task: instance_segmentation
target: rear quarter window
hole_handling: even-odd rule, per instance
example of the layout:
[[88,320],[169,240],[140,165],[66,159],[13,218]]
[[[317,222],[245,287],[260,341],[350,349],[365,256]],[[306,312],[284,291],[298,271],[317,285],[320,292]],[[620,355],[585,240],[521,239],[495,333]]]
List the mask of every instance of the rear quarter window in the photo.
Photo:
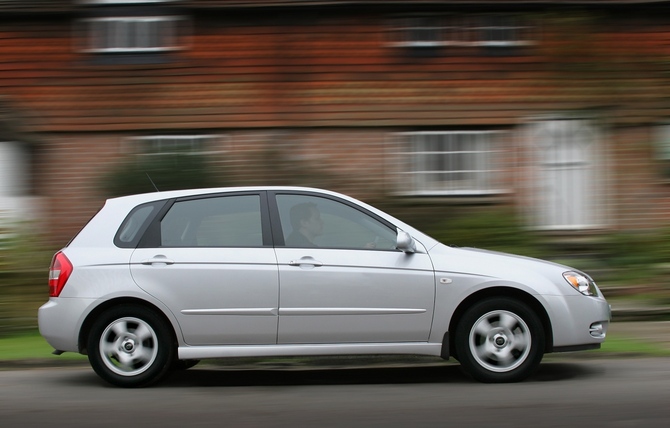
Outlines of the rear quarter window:
[[114,241],[115,245],[121,248],[135,248],[146,229],[151,221],[165,201],[160,201],[151,203],[140,205],[133,209],[128,215],[120,227],[115,236]]

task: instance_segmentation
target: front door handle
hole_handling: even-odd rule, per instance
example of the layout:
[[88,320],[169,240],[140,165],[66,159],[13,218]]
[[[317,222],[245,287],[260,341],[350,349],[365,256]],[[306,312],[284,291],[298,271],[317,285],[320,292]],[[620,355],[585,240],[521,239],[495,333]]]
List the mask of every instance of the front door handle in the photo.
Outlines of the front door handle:
[[319,267],[324,266],[322,262],[318,261],[311,257],[303,257],[301,258],[302,259],[289,261],[288,264],[291,266]]

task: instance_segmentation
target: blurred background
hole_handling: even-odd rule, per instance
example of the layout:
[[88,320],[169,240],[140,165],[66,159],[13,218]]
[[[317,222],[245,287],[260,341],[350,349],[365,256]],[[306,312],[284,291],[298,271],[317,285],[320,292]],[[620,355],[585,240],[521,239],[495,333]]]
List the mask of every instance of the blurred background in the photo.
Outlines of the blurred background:
[[141,192],[160,190],[209,186],[290,185],[322,187],[352,195],[385,210],[448,244],[482,247],[569,263],[590,273],[612,301],[670,307],[670,2],[586,0],[577,6],[568,1],[452,1],[102,0],[0,0],[0,336],[36,329],[36,309],[48,299],[47,274],[50,259],[110,197]]

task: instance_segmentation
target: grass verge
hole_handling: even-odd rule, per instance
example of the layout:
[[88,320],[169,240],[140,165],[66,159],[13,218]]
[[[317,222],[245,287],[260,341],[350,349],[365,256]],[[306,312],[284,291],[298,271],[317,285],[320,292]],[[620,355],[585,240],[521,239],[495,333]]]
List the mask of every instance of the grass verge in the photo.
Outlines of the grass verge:
[[600,349],[594,352],[598,353],[617,354],[621,355],[650,356],[658,357],[661,356],[670,356],[670,348],[661,345],[657,343],[646,342],[641,340],[620,336],[617,334],[608,333],[607,338]]
[[24,334],[0,338],[0,361],[26,360],[37,359],[54,359],[54,361],[61,359],[74,360],[79,359],[86,360],[87,357],[76,353],[65,353],[59,356],[53,355],[53,349],[37,331]]

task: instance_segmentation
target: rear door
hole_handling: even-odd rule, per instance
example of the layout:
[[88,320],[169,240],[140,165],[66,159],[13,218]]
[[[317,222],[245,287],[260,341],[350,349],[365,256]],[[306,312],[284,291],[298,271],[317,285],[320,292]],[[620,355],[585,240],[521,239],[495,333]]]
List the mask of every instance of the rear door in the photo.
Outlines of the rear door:
[[279,290],[276,258],[271,243],[267,205],[265,192],[242,192],[176,200],[150,227],[131,258],[131,273],[138,286],[164,303],[171,309],[179,322],[185,342],[191,345],[246,344],[275,344],[277,335]]

